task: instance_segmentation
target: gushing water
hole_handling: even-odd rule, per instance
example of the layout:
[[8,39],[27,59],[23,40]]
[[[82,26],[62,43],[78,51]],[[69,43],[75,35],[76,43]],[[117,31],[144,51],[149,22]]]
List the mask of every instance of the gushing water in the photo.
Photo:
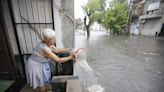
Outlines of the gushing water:
[[104,88],[99,85],[96,77],[93,70],[89,65],[86,60],[86,54],[84,50],[83,49],[79,49],[75,52],[77,53],[76,56],[77,54],[76,59],[76,63],[74,65],[74,75],[80,76],[79,77],[79,79],[81,83],[82,88],[82,92],[104,92]]

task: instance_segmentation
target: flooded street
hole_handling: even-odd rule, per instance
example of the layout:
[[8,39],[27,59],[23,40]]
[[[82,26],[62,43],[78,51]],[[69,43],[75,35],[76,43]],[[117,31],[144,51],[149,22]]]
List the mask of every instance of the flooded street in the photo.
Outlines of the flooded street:
[[111,36],[107,34],[104,32],[91,32],[91,36],[89,41],[87,41],[85,36],[80,33],[76,32],[75,37],[75,47],[78,48],[85,48],[87,52],[87,61],[89,64],[93,69],[95,73],[98,78],[99,83],[105,88],[105,92],[164,92],[164,38],[147,37],[139,36]]

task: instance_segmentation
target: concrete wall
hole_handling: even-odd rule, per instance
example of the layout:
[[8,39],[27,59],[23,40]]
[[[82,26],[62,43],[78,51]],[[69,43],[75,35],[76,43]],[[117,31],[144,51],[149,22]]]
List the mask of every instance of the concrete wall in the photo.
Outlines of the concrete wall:
[[[74,46],[74,22],[73,24],[74,18],[74,0],[53,0],[54,2],[54,7],[55,23],[55,28],[57,35],[57,47],[60,48],[73,48]],[[61,11],[63,12],[59,12],[59,9],[63,10]]]
[[62,8],[64,9],[66,14],[67,14],[67,18],[66,16],[63,17],[62,22],[63,25],[62,26],[63,30],[62,30],[64,34],[63,33],[63,37],[64,41],[63,39],[64,45],[66,47],[70,47],[70,48],[74,47],[74,23],[73,25],[74,17],[74,0],[62,0],[63,2]]
[[141,29],[140,33],[141,31],[141,35],[151,36],[155,36],[155,34],[157,31],[158,33],[161,27],[161,23],[160,20],[162,19],[152,19],[150,20],[145,20],[145,23],[140,26],[140,31]]

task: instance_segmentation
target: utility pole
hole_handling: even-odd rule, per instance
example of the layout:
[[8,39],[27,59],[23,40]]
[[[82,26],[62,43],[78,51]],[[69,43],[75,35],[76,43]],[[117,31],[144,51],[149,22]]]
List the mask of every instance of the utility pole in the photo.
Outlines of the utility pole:
[[129,9],[130,7],[128,15],[127,24],[126,26],[128,27],[128,35],[130,31],[131,20],[132,16],[133,4],[131,0],[126,0],[129,1]]

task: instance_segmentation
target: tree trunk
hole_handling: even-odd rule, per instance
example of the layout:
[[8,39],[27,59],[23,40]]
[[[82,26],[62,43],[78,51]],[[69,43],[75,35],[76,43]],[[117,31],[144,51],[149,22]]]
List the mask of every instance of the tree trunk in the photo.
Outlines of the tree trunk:
[[90,33],[89,26],[86,26],[87,32],[87,39],[91,38],[90,37]]
[[[90,35],[90,29],[89,31],[90,26],[90,22],[87,26],[86,22],[86,18],[87,18],[85,15],[84,20],[84,24],[86,28],[87,34],[87,39],[89,39]],[[89,15],[88,16],[89,18]]]

